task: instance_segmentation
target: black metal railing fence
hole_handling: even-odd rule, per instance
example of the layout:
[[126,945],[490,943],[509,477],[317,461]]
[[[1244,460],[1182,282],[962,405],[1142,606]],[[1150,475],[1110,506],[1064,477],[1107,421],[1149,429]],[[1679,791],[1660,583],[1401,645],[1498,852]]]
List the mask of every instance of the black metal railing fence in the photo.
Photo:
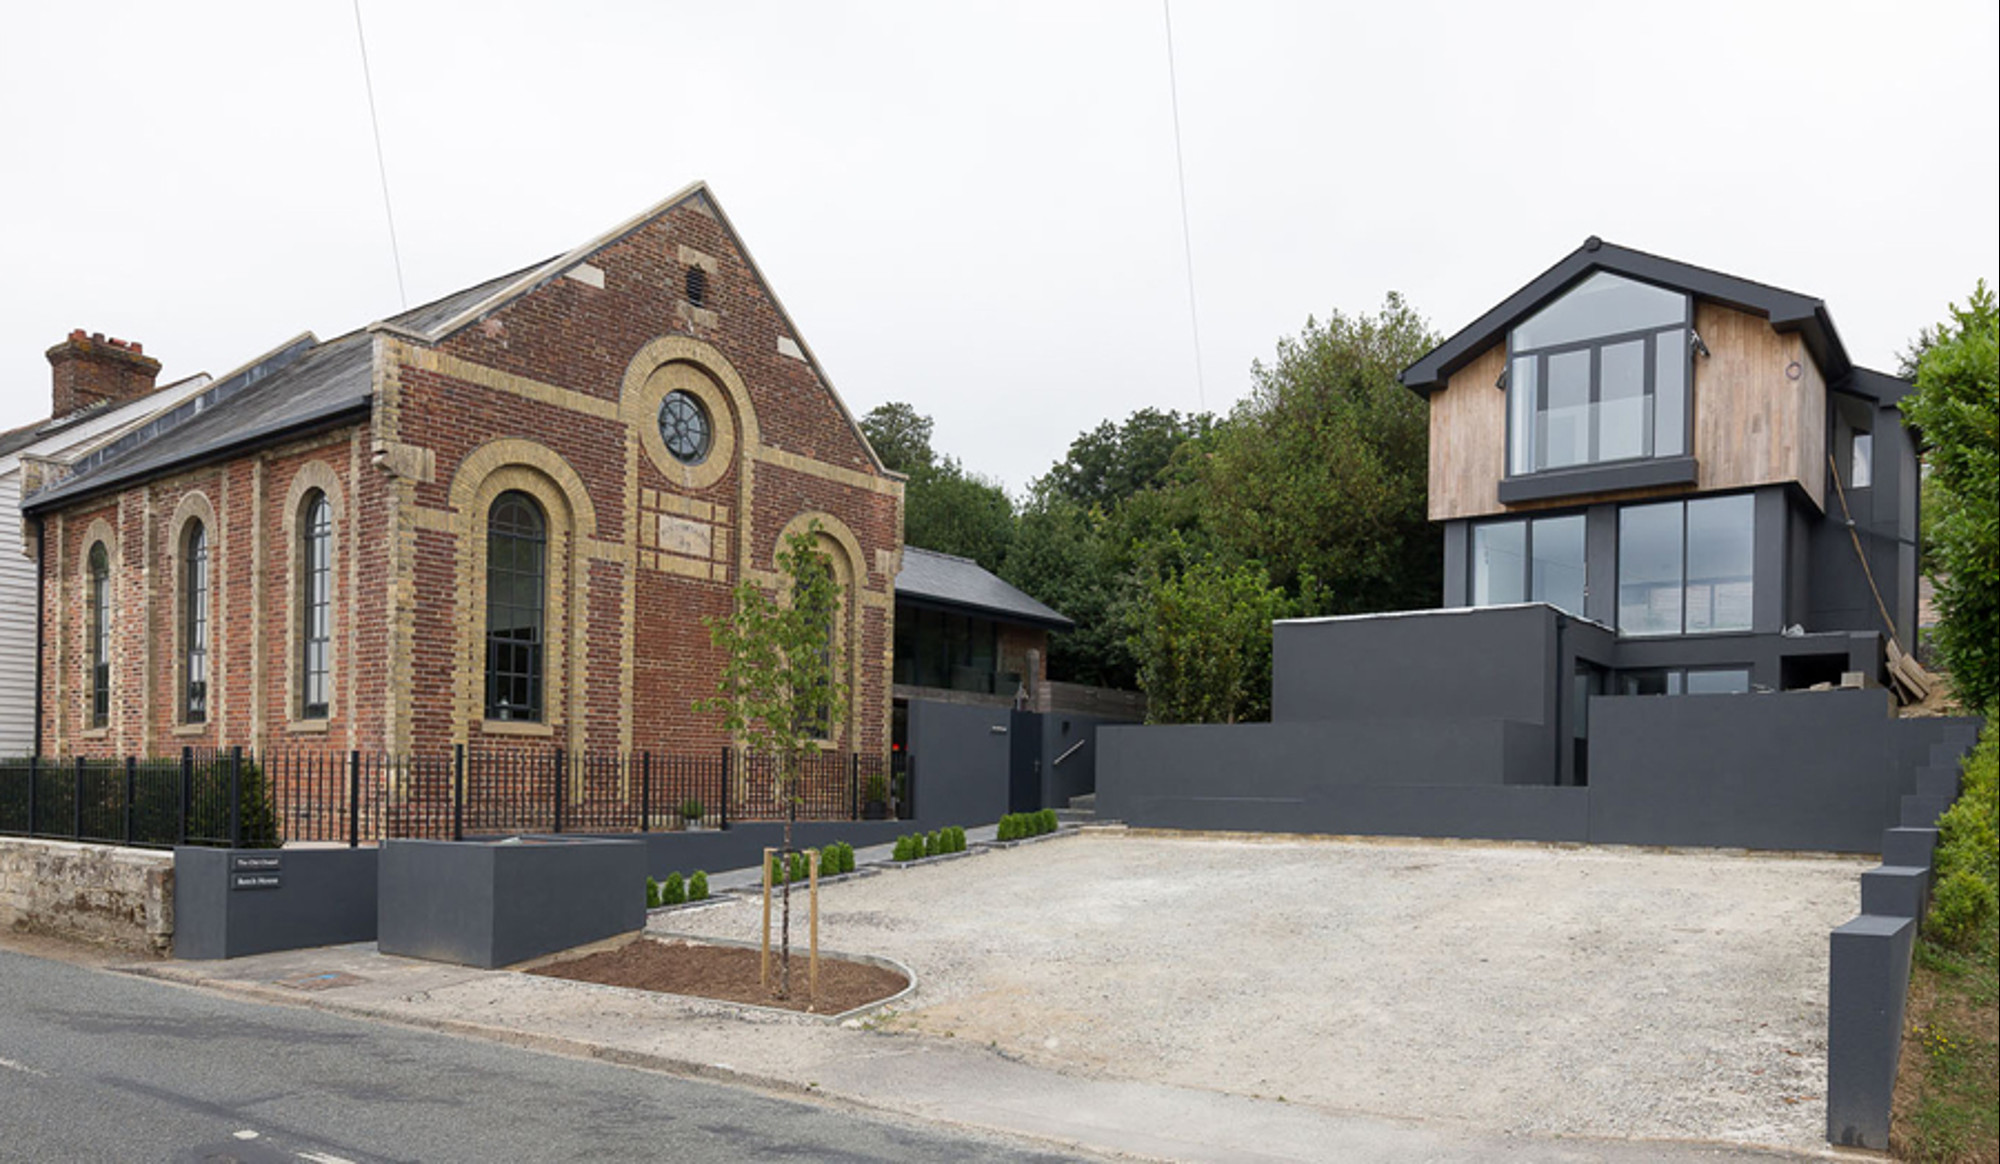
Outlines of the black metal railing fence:
[[402,755],[306,748],[272,750],[258,757],[242,749],[184,749],[177,758],[0,758],[0,834],[161,847],[185,844],[254,847],[293,843],[361,844],[387,838],[455,839],[523,833],[640,833],[692,828],[727,828],[733,820],[860,820],[878,797],[907,797],[907,776],[884,758],[826,751],[808,754],[788,776],[769,756],[746,757],[723,748],[705,754],[573,753],[561,748],[460,747]]

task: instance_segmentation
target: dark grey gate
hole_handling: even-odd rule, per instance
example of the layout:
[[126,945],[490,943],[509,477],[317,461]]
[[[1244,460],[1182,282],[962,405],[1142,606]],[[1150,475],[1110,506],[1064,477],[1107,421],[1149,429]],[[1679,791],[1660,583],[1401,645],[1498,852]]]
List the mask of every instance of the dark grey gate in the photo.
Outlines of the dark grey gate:
[[1010,762],[1009,767],[1009,812],[1031,812],[1041,809],[1042,755],[1042,733],[1044,716],[1033,712],[1014,711],[1009,714]]

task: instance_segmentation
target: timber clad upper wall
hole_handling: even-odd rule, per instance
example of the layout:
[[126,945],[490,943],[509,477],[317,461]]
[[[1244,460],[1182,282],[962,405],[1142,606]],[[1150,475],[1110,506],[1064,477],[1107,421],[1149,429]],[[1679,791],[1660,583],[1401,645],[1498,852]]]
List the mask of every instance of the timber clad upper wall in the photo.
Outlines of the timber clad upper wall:
[[1435,521],[1480,517],[1517,511],[1795,482],[1815,505],[1823,504],[1826,469],[1826,386],[1821,371],[1798,333],[1778,333],[1764,318],[1698,300],[1694,324],[1712,354],[1695,357],[1693,451],[1699,468],[1696,485],[1560,497],[1506,506],[1498,501],[1507,437],[1506,394],[1495,387],[1507,355],[1503,339],[1450,377],[1445,387],[1430,396],[1429,517]]

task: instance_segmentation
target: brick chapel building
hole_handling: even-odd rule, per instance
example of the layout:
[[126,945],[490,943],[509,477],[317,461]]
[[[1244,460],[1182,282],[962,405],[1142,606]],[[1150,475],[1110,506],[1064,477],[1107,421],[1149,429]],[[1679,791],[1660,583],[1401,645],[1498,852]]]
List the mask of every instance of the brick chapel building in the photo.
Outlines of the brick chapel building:
[[883,468],[709,190],[699,183],[572,252],[325,342],[305,334],[219,378],[206,391],[55,477],[24,481],[24,540],[41,573],[39,750],[48,755],[146,756],[205,746],[266,749],[313,745],[384,753],[529,740],[581,752],[706,751],[728,743],[717,718],[692,706],[714,692],[721,662],[702,619],[729,612],[740,579],[775,586],[774,555],[785,533],[816,523],[845,595],[834,638],[850,691],[852,721],[829,746],[866,755],[888,751],[894,581],[901,563],[902,479]]

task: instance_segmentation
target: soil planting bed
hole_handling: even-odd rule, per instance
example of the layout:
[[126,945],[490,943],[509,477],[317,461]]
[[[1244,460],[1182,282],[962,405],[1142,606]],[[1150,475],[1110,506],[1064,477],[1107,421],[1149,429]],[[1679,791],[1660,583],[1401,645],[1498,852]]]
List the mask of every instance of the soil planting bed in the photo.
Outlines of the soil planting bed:
[[[755,949],[641,939],[620,948],[528,970],[529,974],[822,1014],[838,1014],[893,996],[909,984],[904,975],[878,966],[821,956],[817,1003],[808,1002],[809,959],[803,950],[793,949],[790,999],[777,999],[759,983],[760,952]],[[779,964],[775,949],[772,956],[772,976],[775,983]]]

